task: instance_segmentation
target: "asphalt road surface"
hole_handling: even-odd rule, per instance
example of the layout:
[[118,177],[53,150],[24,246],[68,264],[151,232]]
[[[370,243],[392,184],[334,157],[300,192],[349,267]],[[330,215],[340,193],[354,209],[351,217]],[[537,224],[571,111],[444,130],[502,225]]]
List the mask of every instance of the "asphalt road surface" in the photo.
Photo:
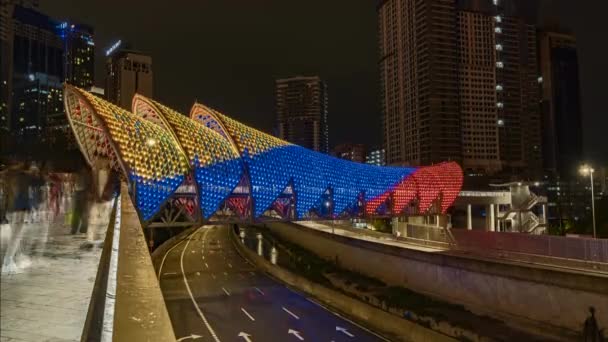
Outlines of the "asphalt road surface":
[[238,254],[229,235],[229,226],[206,226],[197,229],[187,238],[175,244],[163,255],[158,268],[161,287],[178,341],[251,341],[384,341],[381,337],[354,324],[270,278],[258,271]]

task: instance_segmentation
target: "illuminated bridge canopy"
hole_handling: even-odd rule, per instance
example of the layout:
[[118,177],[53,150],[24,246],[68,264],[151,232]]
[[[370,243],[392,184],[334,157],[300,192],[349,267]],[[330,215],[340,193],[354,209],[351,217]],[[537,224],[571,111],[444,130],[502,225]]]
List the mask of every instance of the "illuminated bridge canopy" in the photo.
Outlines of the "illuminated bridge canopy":
[[454,201],[462,185],[462,171],[456,163],[448,162],[426,167],[383,167],[357,163],[325,155],[287,142],[243,124],[202,104],[196,103],[190,113],[190,118],[153,100],[140,95],[134,96],[132,112],[128,112],[81,89],[66,85],[65,90],[66,113],[82,152],[89,163],[94,166],[97,158],[106,159],[124,174],[130,185],[131,192],[142,219],[148,221],[158,214],[164,203],[191,179],[196,191],[196,205],[202,219],[212,219],[225,208],[240,212],[239,217],[256,219],[274,215],[289,220],[351,216],[399,215],[404,212],[415,214],[444,213]]

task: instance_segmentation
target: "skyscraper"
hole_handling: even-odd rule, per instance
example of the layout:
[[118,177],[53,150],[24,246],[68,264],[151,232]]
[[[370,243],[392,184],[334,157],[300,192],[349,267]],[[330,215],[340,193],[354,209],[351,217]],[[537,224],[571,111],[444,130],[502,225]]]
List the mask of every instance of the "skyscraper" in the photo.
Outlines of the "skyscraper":
[[10,113],[10,119],[7,125],[13,133],[22,134],[29,132],[39,136],[40,132],[48,126],[49,117],[63,112],[61,91],[64,69],[63,42],[57,32],[58,23],[46,16],[32,9],[15,5],[13,13],[13,37],[12,48],[13,52],[11,86],[12,99],[9,107]]
[[37,8],[39,0],[2,0],[0,3],[0,132],[2,132],[3,137],[7,137],[6,131],[10,128],[12,93],[13,57],[13,42],[14,30],[13,13],[15,6],[20,6],[26,8]]
[[295,144],[328,154],[329,143],[327,118],[328,112],[327,86],[318,76],[310,77],[297,76],[295,77],[276,80],[275,98],[276,102],[276,124],[279,137]]
[[411,0],[384,0],[378,7],[378,21],[380,61],[381,106],[383,111],[384,137],[387,164],[419,165],[446,160],[462,161],[460,116],[459,111],[457,44],[456,27],[456,10],[454,0],[415,1]]
[[73,85],[83,88],[91,87],[94,83],[94,66],[95,44],[93,39],[94,33],[93,27],[81,24],[72,24],[64,22],[59,25],[60,34],[64,42],[65,74],[64,80]]
[[107,99],[111,102],[125,109],[130,110],[132,99],[136,92],[147,97],[153,97],[153,82],[152,59],[150,56],[133,50],[121,49],[117,45],[105,53],[108,56],[106,66],[106,85],[105,94]]
[[562,179],[575,177],[582,157],[582,119],[578,61],[576,41],[573,35],[565,33],[546,31],[541,31],[539,35],[539,61],[542,78],[542,105],[543,131],[543,154],[544,168],[547,174],[553,177],[557,176]]
[[541,159],[540,122],[538,103],[538,70],[536,62],[535,26],[528,21],[528,5],[523,1],[510,1],[506,7],[503,0],[383,0],[378,7],[381,86],[381,103],[383,112],[384,142],[388,164],[414,165],[427,164],[444,160],[455,160],[461,162],[465,170],[490,174],[505,170],[524,176],[538,175]]

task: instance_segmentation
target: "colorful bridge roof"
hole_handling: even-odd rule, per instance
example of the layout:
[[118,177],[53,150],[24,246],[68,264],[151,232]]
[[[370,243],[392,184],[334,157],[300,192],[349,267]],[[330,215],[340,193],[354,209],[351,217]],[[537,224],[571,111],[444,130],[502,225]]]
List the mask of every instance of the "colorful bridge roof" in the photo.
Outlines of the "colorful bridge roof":
[[142,119],[127,111],[81,89],[67,85],[64,87],[66,112],[71,126],[75,134],[81,150],[92,167],[98,159],[109,159],[113,165],[118,165],[133,187],[137,207],[144,220],[148,220],[159,210],[161,205],[177,188],[184,181],[184,176],[189,170],[187,159],[175,138],[166,129]]
[[382,167],[352,162],[312,151],[277,138],[241,123],[202,104],[195,104],[189,118],[151,99],[136,94],[133,101],[133,114],[75,87],[65,86],[67,114],[82,151],[89,162],[94,165],[93,158],[104,157],[120,167],[134,187],[137,206],[144,220],[152,218],[162,204],[183,181],[185,173],[192,173],[196,181],[200,208],[205,219],[209,219],[226,199],[230,198],[237,184],[247,184],[253,205],[252,215],[256,218],[264,214],[288,188],[294,192],[296,219],[307,217],[312,208],[318,208],[329,198],[333,215],[338,216],[357,203],[363,202],[366,215],[375,215],[378,208],[384,204],[390,204],[391,212],[397,214],[414,203],[421,214],[432,208],[437,212],[445,212],[454,201],[462,185],[462,171],[456,163],[443,163],[428,167]]

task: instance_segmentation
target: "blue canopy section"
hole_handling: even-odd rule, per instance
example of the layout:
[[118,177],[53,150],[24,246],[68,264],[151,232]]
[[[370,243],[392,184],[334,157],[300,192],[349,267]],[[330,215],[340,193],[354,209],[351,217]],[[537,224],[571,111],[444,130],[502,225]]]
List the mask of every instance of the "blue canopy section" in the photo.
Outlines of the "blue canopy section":
[[296,209],[297,217],[301,218],[312,208],[316,205],[323,194],[328,188],[332,188],[333,198],[333,214],[339,214],[356,201],[359,194],[364,191],[366,201],[390,190],[402,180],[413,172],[416,168],[390,167],[382,167],[358,163],[336,158],[295,145],[287,145],[273,148],[259,154],[252,156],[245,152],[243,158],[249,170],[252,187],[252,195],[254,199],[254,213],[256,218],[264,213],[292,179],[296,196]]
[[200,166],[197,156],[193,162],[195,166],[195,178],[199,188],[199,195],[200,205],[204,218],[207,219],[216,212],[220,205],[230,194],[238,184],[241,178],[243,171],[243,166],[240,159],[233,159],[204,166]]
[[181,185],[184,179],[184,175],[178,175],[171,177],[167,177],[157,180],[144,180],[143,177],[130,173],[131,183],[135,184],[135,196],[137,203],[137,207],[143,217],[144,221],[151,219],[160,209],[162,205],[169,196],[175,192],[177,188]]

